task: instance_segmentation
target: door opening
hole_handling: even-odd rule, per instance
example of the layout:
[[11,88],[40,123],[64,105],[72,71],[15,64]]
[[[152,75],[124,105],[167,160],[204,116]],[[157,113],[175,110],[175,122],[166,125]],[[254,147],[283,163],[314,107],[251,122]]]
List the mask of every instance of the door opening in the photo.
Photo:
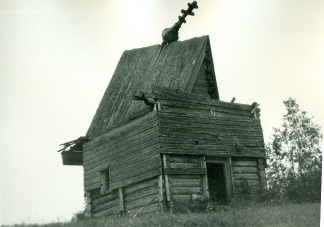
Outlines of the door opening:
[[225,168],[224,164],[220,163],[206,163],[208,184],[210,197],[211,200],[220,204],[226,204],[227,200],[226,184],[225,175]]

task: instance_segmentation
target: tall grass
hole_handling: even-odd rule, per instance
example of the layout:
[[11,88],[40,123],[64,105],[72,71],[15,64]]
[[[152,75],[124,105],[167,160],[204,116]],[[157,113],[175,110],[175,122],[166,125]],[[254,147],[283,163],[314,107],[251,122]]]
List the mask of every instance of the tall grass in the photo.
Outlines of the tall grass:
[[294,204],[271,206],[265,206],[256,204],[250,207],[245,208],[233,209],[231,208],[227,211],[204,213],[169,214],[168,213],[149,215],[135,218],[123,217],[97,218],[89,219],[81,221],[75,221],[68,223],[52,223],[43,225],[31,224],[23,224],[15,225],[15,227],[90,227],[100,227],[104,226],[123,227],[183,227],[213,227],[217,226],[224,227],[242,227],[246,226],[251,227],[255,226],[270,227],[284,227],[288,226],[295,227],[315,227],[320,226],[320,203],[314,204]]

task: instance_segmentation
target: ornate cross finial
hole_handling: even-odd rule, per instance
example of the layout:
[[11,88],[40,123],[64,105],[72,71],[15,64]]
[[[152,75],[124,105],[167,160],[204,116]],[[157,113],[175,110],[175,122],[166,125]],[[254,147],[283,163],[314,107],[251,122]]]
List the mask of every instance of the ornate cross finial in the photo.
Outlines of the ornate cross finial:
[[181,13],[183,13],[183,15],[178,17],[178,22],[174,24],[171,28],[167,28],[162,31],[162,36],[163,40],[162,47],[163,45],[164,44],[169,44],[178,40],[179,39],[179,35],[178,33],[182,23],[186,23],[186,21],[185,19],[187,15],[193,16],[195,15],[193,11],[193,9],[198,9],[198,6],[196,1],[191,2],[193,3],[188,3],[188,7],[189,6],[187,10],[181,10]]

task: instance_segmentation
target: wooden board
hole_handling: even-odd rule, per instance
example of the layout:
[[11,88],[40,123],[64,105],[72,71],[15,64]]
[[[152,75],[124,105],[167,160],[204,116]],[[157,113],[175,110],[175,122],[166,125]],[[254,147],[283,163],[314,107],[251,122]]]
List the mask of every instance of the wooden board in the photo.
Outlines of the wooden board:
[[90,190],[100,187],[99,173],[105,168],[109,167],[110,176],[109,181],[110,189],[120,188],[137,181],[143,180],[147,177],[152,177],[158,175],[160,172],[160,157],[158,151],[158,122],[155,113],[129,124],[129,127],[125,127],[117,129],[106,134],[87,145],[85,149],[84,175],[85,189]]

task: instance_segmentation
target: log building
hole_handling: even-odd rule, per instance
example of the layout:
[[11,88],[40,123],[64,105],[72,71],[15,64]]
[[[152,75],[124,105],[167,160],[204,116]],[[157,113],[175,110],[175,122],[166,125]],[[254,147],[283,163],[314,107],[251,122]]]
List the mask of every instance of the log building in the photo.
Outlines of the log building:
[[161,48],[157,45],[125,51],[122,55],[112,78],[98,108],[86,135],[89,139],[80,148],[62,152],[64,164],[71,165],[83,165],[84,173],[84,188],[86,196],[88,216],[112,215],[121,213],[136,214],[140,209],[142,214],[166,210],[177,204],[208,200],[215,201],[221,204],[228,203],[242,191],[242,187],[249,187],[252,193],[256,193],[266,187],[265,174],[266,159],[263,136],[259,115],[260,110],[257,104],[250,105],[220,101],[216,80],[211,49],[208,35],[179,42],[174,42]]

